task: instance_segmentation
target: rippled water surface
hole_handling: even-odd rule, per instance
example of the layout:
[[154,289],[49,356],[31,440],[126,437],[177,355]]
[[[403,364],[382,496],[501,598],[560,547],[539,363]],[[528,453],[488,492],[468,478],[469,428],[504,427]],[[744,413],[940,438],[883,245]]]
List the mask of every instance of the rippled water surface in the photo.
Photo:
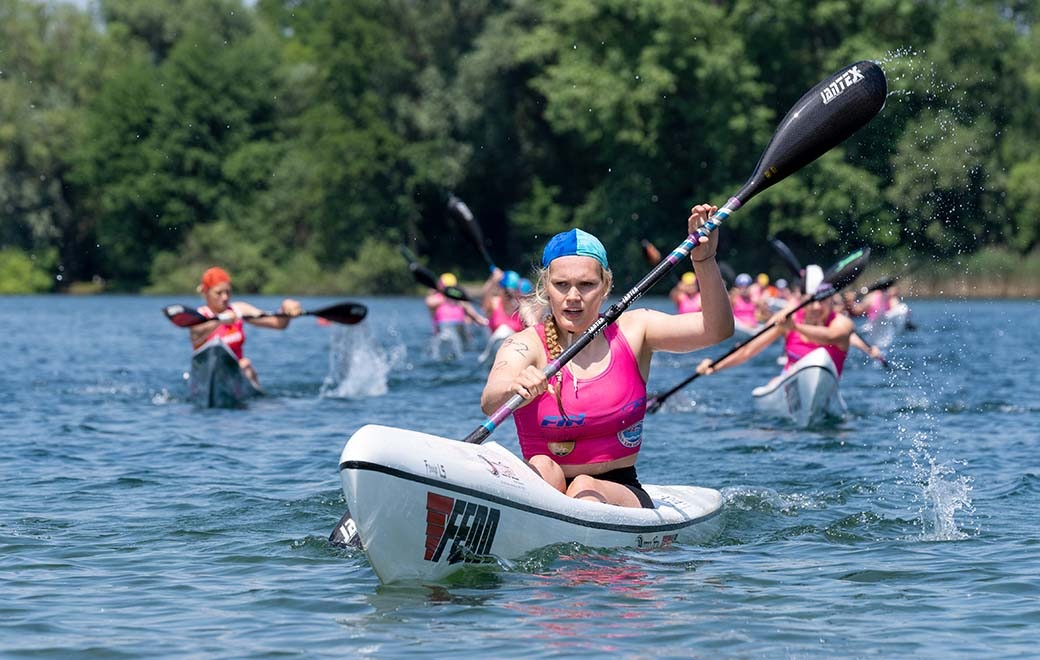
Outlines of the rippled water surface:
[[[918,330],[899,334],[887,350],[891,372],[852,354],[841,385],[851,413],[840,425],[805,431],[753,414],[749,392],[778,371],[772,350],[747,365],[695,381],[648,419],[639,472],[643,482],[698,484],[722,489],[726,503],[724,534],[707,546],[680,546],[649,552],[560,547],[544,549],[508,569],[467,571],[448,584],[381,586],[362,553],[331,547],[326,538],[345,507],[337,471],[338,455],[350,434],[365,423],[380,423],[462,438],[484,420],[477,405],[485,371],[475,360],[481,346],[452,362],[429,358],[429,317],[418,298],[364,299],[370,316],[358,327],[327,327],[302,317],[283,333],[251,328],[246,347],[269,394],[243,410],[197,410],[185,401],[189,340],[160,315],[161,305],[179,301],[145,297],[0,297],[5,367],[0,374],[0,502],[0,656],[223,656],[449,657],[530,658],[606,654],[623,657],[1035,657],[1040,636],[1040,382],[1033,348],[1040,323],[1037,302],[911,301]],[[698,360],[723,354],[729,343],[697,354],[657,356],[649,389],[662,391],[690,374]],[[493,436],[504,446],[517,448],[511,421]],[[667,309],[667,300],[652,297],[636,304]],[[276,299],[252,298],[263,308],[276,308]],[[309,299],[304,306],[313,309],[332,301]]]

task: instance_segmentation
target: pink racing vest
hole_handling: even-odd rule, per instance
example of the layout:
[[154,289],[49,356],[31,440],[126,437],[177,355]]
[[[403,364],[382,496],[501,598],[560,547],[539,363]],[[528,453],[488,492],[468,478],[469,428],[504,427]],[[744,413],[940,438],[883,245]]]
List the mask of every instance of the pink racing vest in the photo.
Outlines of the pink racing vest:
[[464,308],[457,302],[447,298],[443,294],[437,293],[439,302],[434,312],[434,323],[436,327],[446,324],[463,324],[466,320],[466,314]]
[[889,310],[889,298],[883,291],[876,291],[872,293],[871,302],[866,315],[869,320],[873,320],[882,315]]
[[[241,318],[237,318],[231,325],[220,324],[202,343],[208,341],[214,337],[219,337],[221,340],[235,355],[239,359],[243,359],[243,350],[245,339],[244,328],[244,324]],[[197,311],[208,318],[216,318],[216,316],[208,306],[205,305],[198,308]]]
[[699,292],[692,295],[688,295],[681,292],[677,294],[677,312],[681,314],[685,313],[698,312],[703,311],[700,303],[701,297]]
[[[822,347],[827,351],[835,365],[840,378],[847,352],[832,344],[819,344],[808,341],[797,331],[792,331],[786,336],[785,351],[788,359],[785,370],[793,366],[795,362],[813,350]],[[803,309],[795,313],[794,318],[795,323],[802,323],[807,310]],[[827,326],[832,322],[836,315],[832,309],[822,326]]]
[[[551,381],[552,388],[513,413],[521,449],[525,460],[537,455],[548,455],[561,465],[578,465],[607,462],[637,454],[641,445],[643,421],[646,409],[646,386],[639,369],[639,364],[623,334],[615,325],[608,325],[603,332],[609,344],[610,363],[602,373],[587,379],[576,379],[565,367]],[[535,327],[548,356],[543,324]],[[564,413],[560,410],[554,389],[559,391]]]
[[510,315],[505,312],[503,298],[497,295],[493,300],[491,306],[492,308],[489,317],[489,330],[493,332],[502,326],[506,326],[517,332],[524,329],[524,325],[519,316],[519,310]]
[[745,299],[742,295],[737,295],[732,303],[733,314],[735,319],[749,326],[753,326],[757,324],[756,311],[756,305],[753,300]]

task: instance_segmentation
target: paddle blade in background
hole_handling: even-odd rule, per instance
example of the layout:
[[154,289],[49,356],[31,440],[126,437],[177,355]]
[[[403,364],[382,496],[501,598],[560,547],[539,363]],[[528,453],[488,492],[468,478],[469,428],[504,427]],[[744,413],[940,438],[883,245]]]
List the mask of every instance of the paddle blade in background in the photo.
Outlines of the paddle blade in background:
[[842,290],[854,281],[866,266],[869,260],[870,249],[865,247],[857,250],[833,265],[824,276],[823,283],[830,286],[823,286],[812,296],[812,300],[821,300]]
[[416,262],[410,262],[408,268],[416,282],[429,288],[436,289],[440,288],[439,280],[435,273],[427,268]]
[[742,203],[797,171],[849,137],[869,122],[884,106],[887,93],[887,84],[884,73],[876,63],[864,60],[845,67],[822,81],[806,93],[792,108],[781,122],[762,155],[754,172],[735,197]]
[[163,312],[170,321],[179,327],[191,327],[207,321],[211,319],[203,315],[193,308],[190,308],[183,305],[175,304],[163,307]]
[[801,279],[802,275],[802,266],[797,258],[784,242],[774,237],[770,237],[768,240],[783,260],[795,278]]
[[366,306],[358,303],[348,302],[341,303],[317,310],[304,312],[305,314],[319,317],[332,322],[348,325],[356,324],[362,321],[366,316],[368,311]]
[[494,263],[489,254],[486,248],[484,237],[481,229],[472,212],[464,202],[453,194],[450,194],[447,204],[449,209],[455,213],[462,221],[467,234],[474,245],[478,249],[490,268],[495,268]]
[[861,287],[858,292],[862,296],[877,290],[889,289],[899,278],[895,276],[888,276],[890,277],[883,278],[868,286]]

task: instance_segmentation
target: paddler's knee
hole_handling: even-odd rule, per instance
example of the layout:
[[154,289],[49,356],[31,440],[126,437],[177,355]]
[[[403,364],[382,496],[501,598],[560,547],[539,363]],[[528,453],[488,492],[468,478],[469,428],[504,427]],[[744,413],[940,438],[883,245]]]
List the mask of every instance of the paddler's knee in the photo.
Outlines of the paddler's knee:
[[535,455],[528,461],[528,465],[545,481],[562,493],[566,492],[567,487],[566,478],[560,465],[547,455]]

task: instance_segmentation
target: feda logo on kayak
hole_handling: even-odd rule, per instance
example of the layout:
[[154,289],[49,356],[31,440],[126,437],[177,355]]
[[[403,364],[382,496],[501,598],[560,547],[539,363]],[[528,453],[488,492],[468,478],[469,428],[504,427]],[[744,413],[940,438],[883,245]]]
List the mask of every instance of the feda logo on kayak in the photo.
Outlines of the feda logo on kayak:
[[550,426],[558,428],[566,428],[576,426],[583,426],[586,415],[582,413],[575,416],[568,416],[568,417],[549,415],[545,416],[541,421],[541,427]]
[[500,517],[500,510],[482,505],[428,492],[427,505],[426,543],[424,557],[427,561],[438,562],[448,547],[447,560],[450,565],[460,562],[473,563],[483,563],[495,560],[490,555]]

